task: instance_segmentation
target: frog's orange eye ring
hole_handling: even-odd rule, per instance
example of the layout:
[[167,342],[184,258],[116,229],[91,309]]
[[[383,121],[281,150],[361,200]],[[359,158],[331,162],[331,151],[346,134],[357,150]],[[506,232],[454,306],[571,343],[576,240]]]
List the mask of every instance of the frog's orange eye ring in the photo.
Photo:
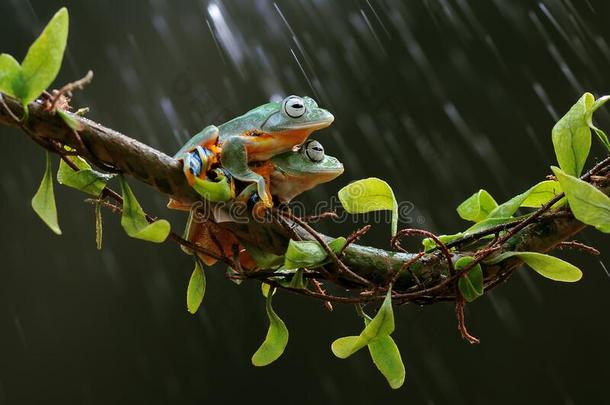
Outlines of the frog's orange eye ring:
[[284,100],[282,109],[285,114],[289,117],[294,118],[298,118],[302,117],[305,113],[306,109],[304,101],[301,97],[295,96],[289,96]]

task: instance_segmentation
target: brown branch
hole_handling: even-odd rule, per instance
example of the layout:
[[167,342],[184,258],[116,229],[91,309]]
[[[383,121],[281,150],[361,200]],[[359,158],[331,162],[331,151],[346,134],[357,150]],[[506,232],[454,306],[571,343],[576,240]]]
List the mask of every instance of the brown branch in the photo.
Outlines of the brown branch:
[[[353,303],[379,301],[384,298],[382,292],[398,273],[393,284],[394,300],[399,303],[411,302],[422,304],[456,300],[455,284],[462,271],[453,271],[446,250],[479,240],[485,235],[481,233],[447,245],[444,250],[441,244],[436,243],[443,251],[416,254],[384,250],[350,243],[339,256],[329,253],[332,262],[324,267],[329,271],[318,270],[306,275],[313,280],[334,283],[346,296],[332,295],[319,291],[285,288],[291,292],[326,302]],[[4,95],[0,104],[0,124],[20,128],[36,143],[58,154],[57,145],[71,147],[81,156],[102,170],[115,170],[130,176],[177,200],[189,203],[198,202],[198,196],[185,181],[180,162],[144,144],[76,114],[70,114],[84,128],[77,133],[71,129],[57,116],[46,110],[41,102],[34,102],[29,107],[29,119],[26,124],[15,119],[25,112],[19,102]],[[551,250],[586,227],[573,218],[567,209],[558,210],[551,208],[559,196],[528,217],[514,221],[499,228],[485,231],[492,235],[507,232],[481,251],[455,250],[449,253],[455,258],[466,255],[475,256],[478,261],[495,251],[521,250],[544,252]],[[270,253],[283,254],[290,239],[318,240],[324,248],[334,238],[320,234],[299,218],[284,217],[283,221],[263,223],[252,220],[245,223],[223,223],[218,225],[232,232],[241,241],[248,242]],[[509,259],[494,265],[481,262],[486,282],[486,291],[505,281],[522,262],[517,259]],[[249,272],[243,277],[260,279],[276,287],[282,287],[271,278],[278,276],[272,270]],[[202,250],[174,233],[171,239],[196,251]],[[102,195],[120,205],[121,196],[109,189]],[[599,175],[608,164],[608,158],[588,174]],[[358,291],[365,285],[369,294],[359,295],[350,292],[356,287]],[[605,194],[610,194],[610,188],[595,183]],[[335,273],[341,276],[331,278]],[[410,271],[399,271],[406,268]],[[210,252],[202,252],[211,256]]]

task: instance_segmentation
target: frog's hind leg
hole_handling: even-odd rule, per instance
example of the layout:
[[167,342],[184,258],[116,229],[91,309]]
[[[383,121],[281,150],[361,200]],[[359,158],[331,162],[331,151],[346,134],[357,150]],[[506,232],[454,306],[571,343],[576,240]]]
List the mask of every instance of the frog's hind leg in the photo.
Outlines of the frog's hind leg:
[[248,165],[248,157],[245,144],[241,140],[233,138],[225,142],[222,147],[221,158],[221,162],[223,166],[233,177],[245,182],[251,183],[255,183],[257,188],[258,193],[265,206],[272,207],[272,200],[267,188],[267,183],[262,175],[256,173],[251,170]]

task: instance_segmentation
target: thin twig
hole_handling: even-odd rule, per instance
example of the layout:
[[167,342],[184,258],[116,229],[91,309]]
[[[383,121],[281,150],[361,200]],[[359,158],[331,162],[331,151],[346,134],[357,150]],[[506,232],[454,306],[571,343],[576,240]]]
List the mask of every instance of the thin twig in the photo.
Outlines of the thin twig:
[[58,101],[67,94],[69,95],[75,90],[82,90],[86,84],[88,84],[92,81],[93,77],[93,73],[90,69],[86,75],[82,78],[73,82],[65,84],[60,90],[54,92],[51,99],[49,104],[48,111],[55,111]]
[[600,255],[600,251],[593,247],[587,245],[583,243],[575,241],[563,241],[565,242],[560,242],[557,246],[558,249],[575,249],[595,256]]
[[462,337],[470,343],[473,344],[479,344],[480,340],[473,336],[468,333],[465,323],[464,308],[465,303],[464,299],[460,294],[456,300],[455,308],[457,321],[458,321],[458,329]]

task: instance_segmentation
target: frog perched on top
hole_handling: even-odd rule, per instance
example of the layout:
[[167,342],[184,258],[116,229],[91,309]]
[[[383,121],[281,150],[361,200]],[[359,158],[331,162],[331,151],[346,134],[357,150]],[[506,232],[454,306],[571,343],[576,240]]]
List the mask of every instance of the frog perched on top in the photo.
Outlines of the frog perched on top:
[[260,106],[219,126],[210,125],[194,136],[176,153],[175,158],[182,160],[184,173],[191,186],[195,185],[196,177],[205,176],[214,165],[223,167],[228,174],[240,181],[256,184],[258,194],[265,206],[272,207],[272,200],[268,185],[264,177],[251,169],[247,163],[267,160],[276,155],[290,151],[294,147],[303,143],[313,131],[327,127],[333,122],[334,116],[326,110],[318,107],[317,103],[309,97],[300,97],[292,95],[287,97],[280,102],[271,102]]

